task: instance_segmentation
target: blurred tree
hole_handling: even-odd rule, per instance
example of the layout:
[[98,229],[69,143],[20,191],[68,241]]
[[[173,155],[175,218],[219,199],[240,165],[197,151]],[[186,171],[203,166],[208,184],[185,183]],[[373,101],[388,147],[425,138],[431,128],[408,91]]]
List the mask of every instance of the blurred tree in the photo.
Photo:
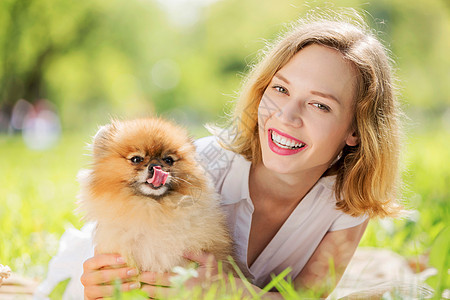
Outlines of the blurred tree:
[[80,113],[105,107],[108,112],[113,113],[115,107],[122,108],[126,105],[117,99],[120,97],[135,97],[140,105],[147,105],[144,92],[140,93],[139,84],[144,85],[146,76],[153,57],[162,50],[163,43],[158,42],[162,31],[167,41],[171,31],[167,29],[158,7],[151,1],[103,1],[99,0],[79,1],[25,0],[6,0],[0,2],[0,107],[4,113],[9,114],[15,102],[20,99],[25,99],[32,103],[42,98],[47,98],[58,105],[67,122],[78,122]]
[[[232,101],[248,68],[257,58],[258,51],[265,46],[265,41],[274,39],[279,31],[311,8],[318,7],[334,8],[338,6],[324,0],[302,1],[217,0],[206,6],[198,6],[197,14],[187,23],[180,22],[190,13],[180,8],[170,18],[156,0],[83,0],[79,1],[27,0],[1,0],[0,5],[0,110],[8,112],[20,97],[32,102],[45,97],[58,106],[64,127],[78,128],[82,125],[108,121],[109,115],[132,116],[155,111],[168,114],[178,119],[195,119],[198,123],[216,120],[228,102]],[[382,0],[378,1],[342,0],[338,5],[365,11],[369,22],[392,51],[400,79],[401,92],[410,109],[423,111],[427,114],[439,116],[449,109],[450,58],[447,54],[450,44],[450,22],[448,1],[444,0]]]
[[[2,57],[1,61],[0,84],[0,98],[5,109],[9,110],[19,98],[24,98],[31,102],[47,96],[45,89],[44,74],[48,65],[56,56],[83,46],[83,42],[87,39],[100,20],[94,11],[80,5],[75,6],[70,11],[72,17],[68,18],[63,12],[66,4],[54,7],[52,1],[9,0],[0,2],[0,11],[2,15],[2,36],[0,52]],[[79,15],[74,18],[74,8]]]

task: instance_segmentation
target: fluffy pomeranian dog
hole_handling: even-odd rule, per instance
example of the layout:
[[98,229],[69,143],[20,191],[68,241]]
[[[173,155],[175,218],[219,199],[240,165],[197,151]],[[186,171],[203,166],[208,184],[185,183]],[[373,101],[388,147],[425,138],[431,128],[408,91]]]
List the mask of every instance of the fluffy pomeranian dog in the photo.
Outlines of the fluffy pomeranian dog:
[[168,272],[175,266],[187,264],[182,255],[187,252],[198,253],[202,251],[212,253],[217,260],[226,261],[228,256],[232,254],[232,243],[226,228],[225,218],[220,210],[218,198],[202,167],[197,163],[195,148],[186,131],[173,123],[160,118],[150,118],[125,121],[115,121],[101,128],[94,138],[92,146],[93,160],[90,170],[81,170],[78,177],[81,187],[78,204],[87,221],[95,221],[97,225],[94,234],[94,241],[97,253],[118,253],[125,258],[130,266],[135,266],[142,271]]

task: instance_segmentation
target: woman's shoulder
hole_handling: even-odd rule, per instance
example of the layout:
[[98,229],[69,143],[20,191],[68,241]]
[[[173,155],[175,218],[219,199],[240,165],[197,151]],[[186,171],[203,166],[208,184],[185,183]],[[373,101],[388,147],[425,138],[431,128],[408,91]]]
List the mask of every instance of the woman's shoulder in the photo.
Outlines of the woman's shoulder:
[[328,209],[323,209],[322,211],[323,213],[327,212],[331,215],[329,217],[334,220],[329,229],[329,231],[335,231],[350,228],[358,225],[364,222],[368,217],[367,215],[353,216],[342,211],[337,209],[336,204],[336,198],[335,194],[334,187],[336,180],[336,176],[327,176],[320,179],[317,184],[322,187],[320,197],[321,200],[325,202]]
[[230,164],[232,160],[237,154],[231,151],[224,148],[219,142],[217,137],[213,136],[208,136],[195,140],[194,145],[195,145],[198,158],[202,164],[205,164],[209,165],[213,164],[217,164],[221,166],[225,166]]

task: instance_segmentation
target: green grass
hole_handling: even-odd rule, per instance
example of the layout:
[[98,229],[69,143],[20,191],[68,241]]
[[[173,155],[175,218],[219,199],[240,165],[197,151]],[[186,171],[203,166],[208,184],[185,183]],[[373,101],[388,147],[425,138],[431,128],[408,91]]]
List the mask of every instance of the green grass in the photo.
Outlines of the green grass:
[[[86,143],[91,138],[87,135],[66,134],[55,148],[45,151],[34,151],[26,148],[20,136],[0,136],[0,264],[9,265],[14,272],[41,280],[45,277],[49,260],[56,254],[59,238],[68,226],[81,228],[80,216],[73,213],[78,189],[76,178],[77,171],[88,164]],[[450,141],[448,132],[436,130],[432,132],[421,133],[410,138],[404,160],[406,170],[403,175],[405,183],[403,196],[407,208],[413,212],[410,217],[400,220],[386,220],[371,222],[360,245],[387,248],[413,260],[423,254],[430,255],[430,264],[440,269],[440,276],[436,276],[429,281],[433,288],[439,290],[450,287],[447,271],[450,263],[448,258],[450,202]],[[291,292],[284,283],[278,283],[287,293]]]
[[45,277],[47,265],[51,257],[56,254],[59,238],[68,226],[81,227],[80,217],[74,214],[75,203],[78,185],[75,179],[78,169],[87,164],[87,157],[82,154],[87,153],[83,139],[77,136],[65,136],[56,147],[47,151],[34,151],[26,148],[20,136],[0,136],[0,205],[0,263],[9,265],[15,272],[39,279]]

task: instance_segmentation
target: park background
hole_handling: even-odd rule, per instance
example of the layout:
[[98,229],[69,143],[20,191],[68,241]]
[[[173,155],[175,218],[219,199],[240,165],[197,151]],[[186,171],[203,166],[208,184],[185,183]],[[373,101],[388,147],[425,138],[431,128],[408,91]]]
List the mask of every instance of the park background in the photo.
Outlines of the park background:
[[40,281],[45,277],[49,260],[57,251],[59,238],[68,227],[82,227],[80,216],[74,212],[78,185],[75,178],[78,170],[87,166],[89,159],[86,145],[101,124],[107,123],[111,117],[128,118],[157,114],[173,119],[187,127],[196,138],[209,134],[202,126],[206,123],[224,123],[248,66],[256,61],[260,50],[291,22],[313,7],[333,8],[350,7],[365,13],[365,19],[392,53],[403,108],[405,112],[405,144],[402,161],[404,183],[402,197],[411,213],[401,220],[386,219],[371,222],[360,245],[390,249],[409,259],[419,271],[428,265],[440,269],[440,276],[434,276],[427,282],[435,288],[449,287],[448,271],[449,267],[450,163],[450,0],[414,0],[341,1],[335,2],[311,1],[209,0],[198,1],[104,0],[63,1],[45,0],[1,0],[0,5],[0,264],[9,265],[14,272]]

